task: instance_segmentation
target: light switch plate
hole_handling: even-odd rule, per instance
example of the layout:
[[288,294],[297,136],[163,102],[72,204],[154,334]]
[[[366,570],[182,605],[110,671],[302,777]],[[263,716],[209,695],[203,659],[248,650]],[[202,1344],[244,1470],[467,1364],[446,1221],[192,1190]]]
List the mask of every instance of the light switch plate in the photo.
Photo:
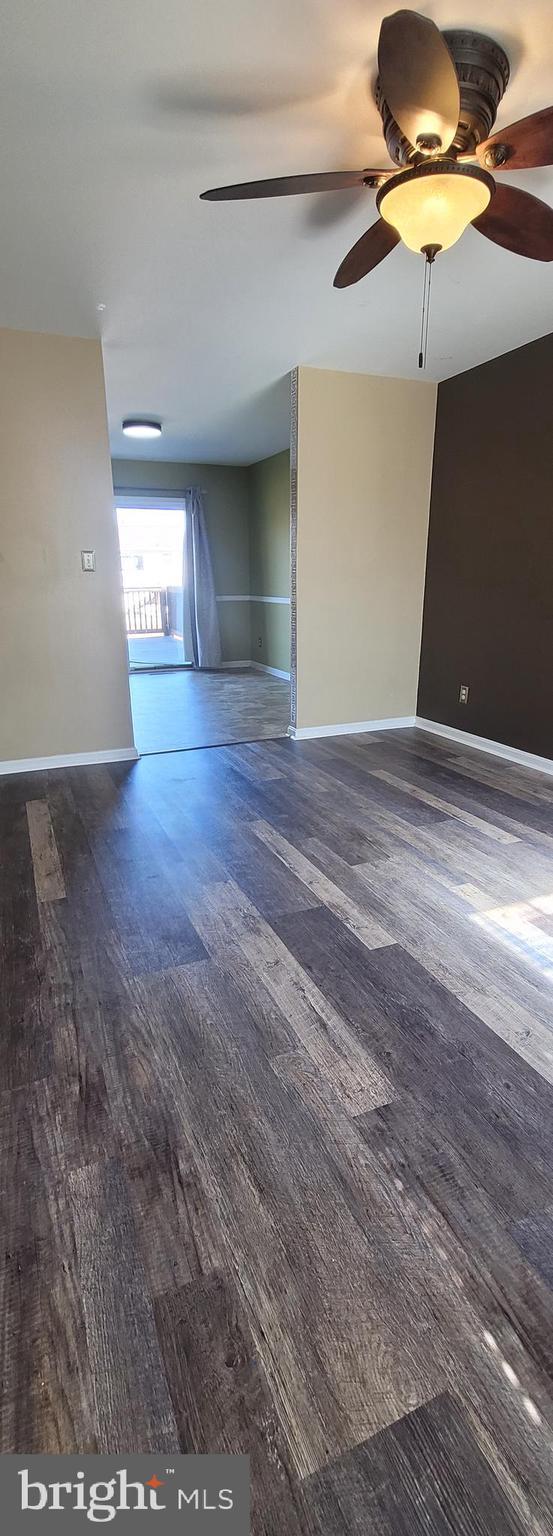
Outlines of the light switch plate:
[[95,550],[81,550],[81,560],[83,572],[95,572]]

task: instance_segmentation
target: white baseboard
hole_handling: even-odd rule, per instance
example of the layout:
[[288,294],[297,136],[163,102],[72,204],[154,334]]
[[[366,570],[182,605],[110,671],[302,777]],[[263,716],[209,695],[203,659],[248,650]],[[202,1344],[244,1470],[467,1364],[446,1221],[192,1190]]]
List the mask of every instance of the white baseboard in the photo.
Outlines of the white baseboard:
[[344,723],[309,727],[289,727],[289,735],[294,739],[301,740],[322,737],[331,737],[346,734],[357,734],[390,730],[410,728],[415,725],[415,716],[407,717],[394,717],[386,719]]
[[14,760],[0,761],[0,776],[63,768],[67,768],[138,760],[139,754],[135,747],[122,749],[109,749],[98,751]]
[[290,681],[290,672],[254,661],[251,665],[256,670],[285,680]]
[[216,670],[251,669],[270,674],[283,679],[290,680],[290,673],[257,662],[250,659],[245,660],[229,661],[222,661]]
[[288,735],[297,740],[336,736],[346,734],[358,734],[416,727],[421,730],[449,739],[453,742],[500,757],[505,760],[553,776],[553,760],[489,739],[477,736],[449,726],[420,717],[410,716],[322,726],[289,728]]
[[448,739],[459,744],[494,755],[511,762],[553,776],[553,760],[489,739],[474,735],[468,732],[416,716],[415,724],[417,728]]

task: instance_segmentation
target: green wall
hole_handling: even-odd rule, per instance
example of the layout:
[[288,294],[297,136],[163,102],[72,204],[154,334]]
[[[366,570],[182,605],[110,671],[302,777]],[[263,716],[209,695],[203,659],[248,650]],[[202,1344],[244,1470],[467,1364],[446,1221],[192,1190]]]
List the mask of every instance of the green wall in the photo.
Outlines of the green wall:
[[250,608],[251,660],[288,672],[290,668],[290,603],[260,603],[256,598],[290,598],[290,458],[287,450],[250,466],[250,590],[252,597]]
[[253,661],[288,672],[290,667],[290,603],[262,603],[248,598],[290,597],[290,528],[289,451],[285,451],[251,466],[234,466],[121,459],[112,461],[114,492],[145,495],[155,491],[178,495],[193,484],[205,491],[205,504],[217,597],[239,597],[240,601],[218,603],[223,662]]
[[[246,467],[191,463],[160,462],[124,459],[112,461],[114,490],[126,494],[137,492],[142,495],[157,491],[178,495],[194,484],[205,492],[205,506],[214,572],[215,589],[218,596],[238,595],[246,599],[250,591],[250,555],[249,538],[250,506],[250,470]],[[223,662],[244,661],[250,658],[250,626],[249,601],[218,603]]]

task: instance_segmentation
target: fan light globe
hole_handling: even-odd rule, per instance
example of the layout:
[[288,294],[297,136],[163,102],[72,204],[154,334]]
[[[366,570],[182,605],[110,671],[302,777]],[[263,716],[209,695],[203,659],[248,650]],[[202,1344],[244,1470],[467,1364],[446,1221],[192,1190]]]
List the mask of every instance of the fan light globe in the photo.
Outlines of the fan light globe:
[[448,249],[459,239],[468,225],[485,211],[495,189],[493,178],[479,169],[446,159],[423,163],[395,176],[380,190],[377,200],[378,209],[384,219],[396,228],[404,244],[413,251],[420,252],[429,247]]

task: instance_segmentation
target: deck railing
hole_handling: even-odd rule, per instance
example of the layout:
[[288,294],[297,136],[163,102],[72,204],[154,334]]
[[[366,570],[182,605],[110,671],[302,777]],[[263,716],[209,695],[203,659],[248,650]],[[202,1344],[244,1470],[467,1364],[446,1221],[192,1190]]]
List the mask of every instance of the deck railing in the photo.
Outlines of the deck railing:
[[167,588],[149,587],[126,587],[123,592],[125,613],[126,631],[128,636],[144,634],[159,635],[166,635],[170,634],[168,592]]

